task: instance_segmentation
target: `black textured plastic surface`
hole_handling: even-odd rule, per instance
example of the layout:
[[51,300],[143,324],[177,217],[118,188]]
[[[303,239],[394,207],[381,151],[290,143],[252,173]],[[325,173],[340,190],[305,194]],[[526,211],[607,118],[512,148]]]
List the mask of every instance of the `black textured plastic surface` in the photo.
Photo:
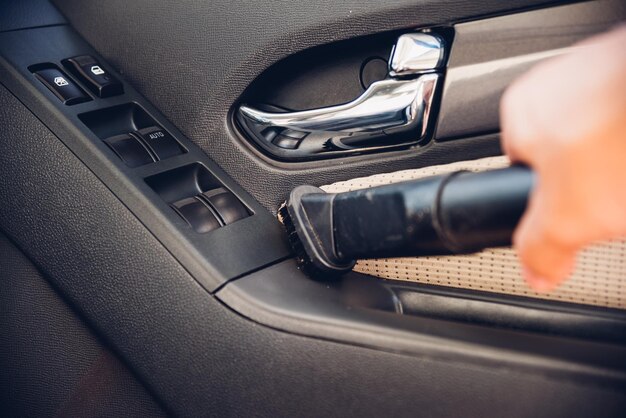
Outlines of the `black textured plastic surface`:
[[0,415],[6,417],[79,416],[87,417],[106,416],[165,416],[163,412],[143,387],[120,361],[92,333],[66,304],[25,255],[9,241],[5,235],[0,232],[0,370]]
[[49,0],[0,0],[0,32],[35,27],[57,25],[66,23],[66,21],[57,8],[52,5]]

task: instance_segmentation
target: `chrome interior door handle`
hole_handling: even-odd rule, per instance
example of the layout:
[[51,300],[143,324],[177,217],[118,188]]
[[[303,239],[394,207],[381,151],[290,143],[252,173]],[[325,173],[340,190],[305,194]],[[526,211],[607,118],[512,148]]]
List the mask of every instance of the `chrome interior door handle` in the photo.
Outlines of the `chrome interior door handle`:
[[244,105],[240,109],[241,115],[253,122],[270,127],[283,128],[303,133],[326,132],[332,138],[345,138],[361,132],[377,132],[381,135],[386,135],[386,130],[403,131],[420,127],[419,135],[423,135],[435,88],[439,74],[426,74],[416,79],[404,80],[386,80],[375,82],[358,98],[346,104],[311,110],[281,113],[260,111]]
[[371,84],[362,95],[349,103],[316,109],[290,112],[264,111],[245,104],[238,109],[238,120],[257,142],[271,143],[280,147],[283,143],[277,142],[276,138],[294,138],[284,143],[290,145],[284,151],[317,153],[346,150],[360,150],[393,144],[392,138],[411,133],[413,142],[422,140],[427,133],[433,101],[440,76],[436,71],[444,61],[443,40],[434,34],[416,33],[401,36],[394,47],[389,62],[388,78]]

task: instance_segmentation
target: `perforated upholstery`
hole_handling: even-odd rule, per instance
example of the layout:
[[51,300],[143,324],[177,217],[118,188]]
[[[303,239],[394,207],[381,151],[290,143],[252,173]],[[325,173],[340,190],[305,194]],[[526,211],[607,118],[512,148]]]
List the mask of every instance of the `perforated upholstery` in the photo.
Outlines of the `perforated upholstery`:
[[[387,279],[408,281],[427,284],[546,299],[622,309],[626,309],[626,240],[603,243],[588,248],[579,255],[575,272],[572,277],[555,291],[545,294],[531,291],[521,277],[520,266],[515,252],[511,249],[491,249],[472,255],[458,256],[368,260],[359,261],[354,269],[359,272]],[[479,171],[504,167],[510,164],[506,157],[491,157],[477,160],[376,175],[364,178],[359,178],[322,187],[325,191],[338,192],[365,188],[420,178],[458,170],[466,170]]]

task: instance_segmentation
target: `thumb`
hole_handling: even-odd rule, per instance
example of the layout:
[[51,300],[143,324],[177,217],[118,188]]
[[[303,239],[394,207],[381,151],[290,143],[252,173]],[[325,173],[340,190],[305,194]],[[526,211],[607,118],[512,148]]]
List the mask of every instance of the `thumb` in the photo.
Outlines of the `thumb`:
[[541,209],[541,190],[535,190],[524,215],[514,234],[513,241],[514,246],[518,253],[522,266],[522,272],[525,280],[532,289],[539,292],[547,292],[553,290],[571,274],[575,265],[577,247],[569,245],[558,238],[550,229],[550,220],[546,215],[546,211]]

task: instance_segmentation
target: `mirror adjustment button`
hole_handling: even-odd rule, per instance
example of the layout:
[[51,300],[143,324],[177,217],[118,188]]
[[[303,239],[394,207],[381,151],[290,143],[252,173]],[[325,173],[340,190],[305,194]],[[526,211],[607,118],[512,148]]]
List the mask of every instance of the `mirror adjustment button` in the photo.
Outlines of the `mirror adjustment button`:
[[219,228],[221,225],[219,221],[206,204],[195,197],[189,197],[170,204],[184,220],[185,219],[188,223],[196,232],[205,233]]
[[53,68],[38,71],[34,73],[35,77],[41,82],[56,96],[66,105],[72,105],[92,100],[77,85],[62,72],[60,70]]
[[123,85],[107,71],[92,57],[88,55],[84,55],[67,59],[65,62],[73,71],[76,75],[80,76],[94,93],[99,97],[104,98],[122,94],[123,92]]
[[247,217],[250,215],[248,211],[240,201],[230,192],[222,188],[211,190],[203,193],[203,197],[208,201],[222,219],[226,225]]
[[128,134],[122,134],[105,139],[104,141],[129,167],[136,167],[154,162],[153,159],[143,145],[135,138]]
[[183,150],[175,139],[164,129],[158,126],[154,126],[142,129],[137,132],[145,142],[154,152],[160,160],[182,154]]

